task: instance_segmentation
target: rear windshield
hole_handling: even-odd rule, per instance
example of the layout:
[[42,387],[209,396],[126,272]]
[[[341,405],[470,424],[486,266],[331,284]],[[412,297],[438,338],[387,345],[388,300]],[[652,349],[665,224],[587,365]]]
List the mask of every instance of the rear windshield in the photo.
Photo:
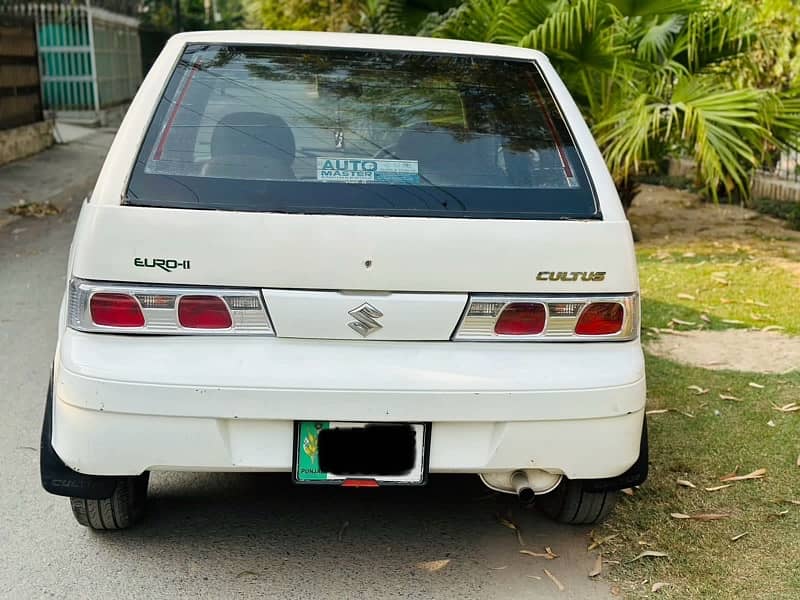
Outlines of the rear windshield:
[[189,45],[175,68],[141,147],[127,192],[126,204],[142,206],[295,213],[506,218],[599,218],[594,194],[572,136],[537,66],[532,62],[469,56],[377,51],[249,46]]

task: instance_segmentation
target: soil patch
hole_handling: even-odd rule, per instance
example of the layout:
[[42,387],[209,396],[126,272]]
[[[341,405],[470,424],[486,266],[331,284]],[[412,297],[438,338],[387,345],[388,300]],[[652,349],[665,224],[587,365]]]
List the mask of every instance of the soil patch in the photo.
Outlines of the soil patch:
[[730,329],[722,331],[690,331],[664,335],[646,343],[646,348],[652,354],[691,366],[715,370],[731,370],[764,373],[784,373],[800,368],[800,338],[791,337],[772,332]]
[[800,233],[787,228],[784,221],[736,205],[716,204],[703,201],[698,194],[655,185],[643,185],[628,215],[637,239],[640,243],[658,245],[669,243],[734,240],[739,242],[751,239],[778,239],[800,243]]

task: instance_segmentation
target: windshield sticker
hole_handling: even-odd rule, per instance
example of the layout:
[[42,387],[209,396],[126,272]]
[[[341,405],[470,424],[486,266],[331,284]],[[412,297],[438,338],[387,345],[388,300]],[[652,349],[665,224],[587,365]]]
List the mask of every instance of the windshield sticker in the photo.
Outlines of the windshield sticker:
[[402,184],[411,185],[419,183],[418,161],[405,160],[345,158],[317,157],[317,180],[325,182]]

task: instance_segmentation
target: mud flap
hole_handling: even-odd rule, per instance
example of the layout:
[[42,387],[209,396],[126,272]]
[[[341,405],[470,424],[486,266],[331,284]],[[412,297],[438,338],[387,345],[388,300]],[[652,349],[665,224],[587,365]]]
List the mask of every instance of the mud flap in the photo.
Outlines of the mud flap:
[[53,382],[53,378],[51,374],[47,395],[40,447],[40,475],[43,488],[49,493],[62,496],[90,499],[103,499],[111,497],[120,478],[111,476],[100,476],[81,474],[68,467],[56,453],[52,446]]

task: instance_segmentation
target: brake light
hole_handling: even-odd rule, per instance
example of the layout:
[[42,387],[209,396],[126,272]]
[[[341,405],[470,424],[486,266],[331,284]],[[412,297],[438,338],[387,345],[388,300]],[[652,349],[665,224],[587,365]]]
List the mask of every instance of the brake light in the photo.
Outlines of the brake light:
[[225,303],[220,297],[212,296],[198,296],[184,296],[180,298],[178,308],[178,320],[182,327],[201,329],[226,329],[231,327],[232,323],[231,316]]
[[635,339],[639,333],[639,301],[637,293],[608,295],[579,295],[565,294],[529,295],[507,295],[474,294],[470,296],[465,312],[453,336],[456,341],[540,342],[579,341],[625,341]]
[[596,302],[588,305],[581,314],[575,329],[575,335],[610,335],[618,333],[622,328],[624,323],[625,311],[621,304],[614,302]]
[[75,278],[70,281],[66,324],[73,329],[86,332],[153,334],[162,335],[275,335],[260,290],[254,289],[197,287],[93,282]]
[[100,326],[128,328],[145,326],[145,319],[138,301],[132,295],[117,293],[96,293],[91,296],[90,303],[90,312],[93,323]]
[[495,323],[494,330],[496,334],[503,335],[533,335],[540,334],[544,329],[546,321],[546,311],[544,305],[539,303],[511,303],[506,306]]

